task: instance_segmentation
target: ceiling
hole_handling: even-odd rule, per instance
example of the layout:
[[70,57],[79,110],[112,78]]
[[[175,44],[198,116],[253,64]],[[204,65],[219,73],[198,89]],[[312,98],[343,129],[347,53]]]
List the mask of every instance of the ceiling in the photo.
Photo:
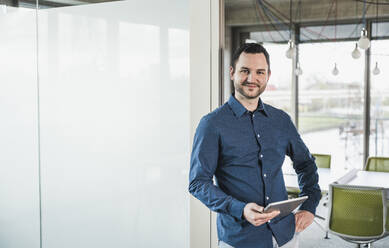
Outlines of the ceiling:
[[[259,25],[264,25],[286,23],[290,23],[290,5],[292,2],[292,21],[296,24],[306,25],[314,23],[349,23],[362,22],[362,17],[365,3],[361,0],[273,0],[225,0],[225,22],[227,26],[236,27],[241,27]],[[389,20],[389,0],[366,0],[365,7],[365,15],[367,19]]]

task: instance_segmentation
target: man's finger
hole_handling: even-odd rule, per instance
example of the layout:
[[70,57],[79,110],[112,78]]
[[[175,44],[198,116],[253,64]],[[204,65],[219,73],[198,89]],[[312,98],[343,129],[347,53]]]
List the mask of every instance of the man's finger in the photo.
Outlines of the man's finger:
[[262,220],[267,221],[265,220],[272,219],[273,217],[273,213],[264,213],[262,214],[256,214],[256,218],[254,219],[258,220]]
[[253,204],[251,209],[257,212],[262,213],[264,208],[263,207],[256,204],[255,205]]

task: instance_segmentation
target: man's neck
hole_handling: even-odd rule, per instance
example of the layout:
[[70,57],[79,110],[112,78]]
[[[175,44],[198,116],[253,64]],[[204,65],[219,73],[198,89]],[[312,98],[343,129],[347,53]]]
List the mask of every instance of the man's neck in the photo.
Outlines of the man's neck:
[[258,106],[259,96],[257,98],[253,99],[248,99],[238,93],[235,92],[235,97],[248,111],[252,111],[252,112],[256,110]]

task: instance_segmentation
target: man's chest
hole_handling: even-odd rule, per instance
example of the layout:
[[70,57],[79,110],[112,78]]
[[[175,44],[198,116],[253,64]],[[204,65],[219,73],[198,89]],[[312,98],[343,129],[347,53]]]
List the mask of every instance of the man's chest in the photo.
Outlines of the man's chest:
[[288,133],[287,129],[283,127],[282,123],[278,123],[267,118],[261,118],[255,119],[251,117],[248,117],[237,120],[235,120],[224,123],[220,128],[220,155],[225,158],[234,159],[247,159],[255,157],[262,158],[265,156],[272,157],[284,157],[287,149],[288,141]]

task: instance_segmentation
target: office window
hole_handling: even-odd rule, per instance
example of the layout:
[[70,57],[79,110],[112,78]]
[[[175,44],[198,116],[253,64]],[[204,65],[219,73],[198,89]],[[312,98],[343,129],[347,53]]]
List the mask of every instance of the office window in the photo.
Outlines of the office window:
[[288,48],[287,44],[264,43],[263,45],[267,50],[270,56],[270,60],[271,74],[267,87],[261,98],[264,102],[290,113],[291,109],[291,87],[292,65],[292,61],[286,58],[285,53]]
[[[389,73],[386,66],[389,62],[389,40],[379,40],[377,41],[372,41],[371,50],[371,92],[370,115],[370,138],[369,140],[370,144],[369,148],[370,151],[369,156],[389,156],[389,83],[388,85],[389,77]],[[373,74],[377,62],[380,72],[377,76]]]
[[389,37],[389,22],[382,22],[376,23],[375,21],[372,25],[372,36],[375,37]]
[[[331,154],[332,158],[332,167],[341,168],[362,168],[363,150],[363,101],[364,91],[363,87],[364,69],[364,54],[361,50],[362,56],[358,59],[352,59],[351,52],[355,46],[355,42],[333,42],[329,43],[300,44],[300,62],[303,72],[299,80],[299,130],[304,140],[312,153],[324,153]],[[336,62],[339,74],[335,76],[332,73]]]
[[250,39],[263,42],[287,42],[289,39],[290,35],[290,31],[288,30],[279,30],[275,31],[269,31],[255,32],[251,32],[250,35]]

